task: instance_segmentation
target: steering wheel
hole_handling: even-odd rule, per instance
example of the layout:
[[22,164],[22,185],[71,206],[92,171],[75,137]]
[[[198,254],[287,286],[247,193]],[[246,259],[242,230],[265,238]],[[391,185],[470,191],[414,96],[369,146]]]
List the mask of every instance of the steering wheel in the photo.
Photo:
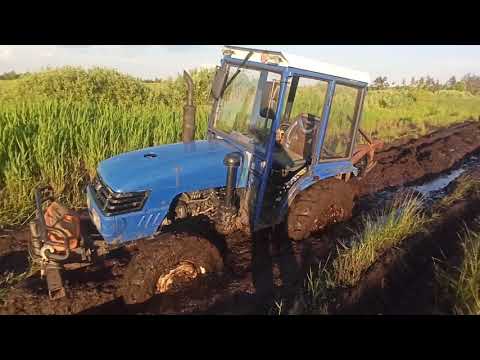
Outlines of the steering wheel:
[[315,128],[314,123],[315,120],[311,120],[307,117],[299,117],[301,118],[294,122],[294,125],[297,121],[299,125],[299,127],[303,133],[303,134],[308,135],[306,134],[311,134],[314,129]]
[[[312,133],[315,128],[315,122],[317,118],[312,115],[308,114],[308,117],[302,116],[298,117],[294,122],[290,124],[286,123],[281,124],[279,130],[284,132],[282,138],[279,142],[284,144],[288,147],[290,147],[290,138],[292,134],[295,130],[304,135],[308,136]],[[326,148],[327,144],[325,141],[322,145],[322,149],[321,152],[329,158],[334,158],[338,157],[336,153],[330,149]]]
[[290,124],[286,123],[281,125],[284,126],[284,135],[286,142],[290,136],[290,134],[297,126],[303,135],[310,135],[316,127],[314,125],[316,120],[308,118],[311,116],[314,117],[314,116],[309,114],[307,117],[300,115],[294,122]]

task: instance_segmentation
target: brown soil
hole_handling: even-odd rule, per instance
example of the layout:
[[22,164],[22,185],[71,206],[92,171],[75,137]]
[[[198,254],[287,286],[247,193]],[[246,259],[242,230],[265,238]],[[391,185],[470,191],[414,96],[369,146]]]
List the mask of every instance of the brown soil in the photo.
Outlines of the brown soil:
[[[225,267],[223,277],[205,277],[188,287],[176,289],[169,294],[161,294],[141,304],[126,305],[117,292],[132,254],[125,250],[112,254],[102,264],[65,273],[69,297],[52,302],[48,298],[44,282],[36,275],[13,286],[0,306],[0,314],[45,314],[150,313],[264,313],[270,311],[273,298],[290,299],[302,281],[304,272],[308,266],[329,252],[331,246],[323,240],[345,234],[345,226],[339,224],[329,229],[323,236],[296,243],[285,240],[274,232],[256,234],[253,240],[240,233],[219,240],[228,251],[223,251]],[[422,138],[393,143],[377,155],[378,164],[364,179],[351,181],[360,197],[386,188],[399,186],[435,176],[451,168],[468,155],[480,149],[480,123],[468,122],[438,131]],[[7,272],[22,273],[27,267],[26,245],[28,237],[28,231],[0,231],[0,274]],[[353,211],[358,214],[367,209],[362,205]]]
[[467,122],[439,130],[418,139],[404,140],[392,143],[374,157],[379,162],[366,177],[360,181],[353,179],[351,183],[357,185],[357,192],[359,196],[370,194],[389,187],[394,187],[433,177],[452,167],[466,156],[479,150],[480,128],[479,122]]
[[[434,271],[434,261],[439,260],[457,265],[460,260],[461,248],[459,234],[477,218],[480,213],[480,199],[476,197],[472,198],[466,198],[456,202],[449,208],[441,212],[440,218],[429,228],[427,233],[417,234],[408,239],[404,240],[400,247],[389,251],[367,271],[358,285],[353,288],[338,290],[336,296],[337,301],[329,307],[330,313],[379,314],[441,314],[448,313],[449,309],[442,306],[442,300],[438,294]],[[458,184],[467,176],[480,180],[480,169],[475,169],[468,172],[449,185],[449,191],[453,191]]]

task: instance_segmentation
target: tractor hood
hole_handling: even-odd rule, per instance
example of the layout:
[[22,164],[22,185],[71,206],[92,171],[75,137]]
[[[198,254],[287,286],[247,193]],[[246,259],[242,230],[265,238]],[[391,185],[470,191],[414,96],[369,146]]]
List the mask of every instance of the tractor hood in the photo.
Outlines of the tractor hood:
[[98,173],[107,185],[115,192],[129,192],[149,190],[181,189],[182,192],[221,186],[225,185],[226,171],[223,161],[226,154],[238,150],[223,140],[206,140],[187,143],[178,143],[147,148],[122,154],[102,161],[98,167]]

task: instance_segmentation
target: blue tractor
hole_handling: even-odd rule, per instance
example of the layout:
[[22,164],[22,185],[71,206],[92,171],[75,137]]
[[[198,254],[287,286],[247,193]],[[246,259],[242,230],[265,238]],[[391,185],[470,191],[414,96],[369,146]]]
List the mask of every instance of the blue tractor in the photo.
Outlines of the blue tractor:
[[[213,101],[206,140],[195,140],[195,110],[192,78],[185,72],[185,78],[189,89],[184,114],[183,141],[179,143],[152,147],[121,154],[105,160],[98,165],[96,177],[86,189],[89,216],[102,238],[94,242],[80,230],[78,215],[57,203],[42,190],[37,191],[37,219],[31,223],[31,256],[40,262],[52,298],[65,296],[61,271],[74,261],[88,262],[114,248],[136,242],[139,250],[130,262],[121,293],[127,303],[143,302],[155,294],[167,291],[179,276],[192,279],[207,273],[222,271],[223,264],[221,253],[211,240],[187,229],[194,220],[209,223],[216,232],[225,236],[237,231],[250,233],[279,225],[292,241],[299,241],[335,222],[343,221],[351,216],[354,198],[349,178],[367,173],[374,165],[373,153],[382,143],[371,141],[358,127],[369,80],[368,74],[279,52],[228,46],[223,49],[223,58],[215,74],[211,91]],[[367,142],[357,145],[356,136],[363,136]],[[50,199],[51,204],[45,212],[43,203]]]

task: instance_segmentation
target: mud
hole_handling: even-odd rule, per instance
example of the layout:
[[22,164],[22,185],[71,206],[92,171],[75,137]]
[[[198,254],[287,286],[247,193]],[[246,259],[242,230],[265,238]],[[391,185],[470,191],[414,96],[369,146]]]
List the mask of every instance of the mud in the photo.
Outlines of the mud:
[[[475,197],[459,200],[441,214],[439,220],[428,229],[427,233],[417,234],[403,241],[401,246],[390,250],[370,268],[356,287],[338,291],[336,295],[337,301],[330,306],[330,313],[357,314],[448,314],[449,312],[438,295],[434,272],[434,262],[439,260],[453,264],[458,265],[460,261],[461,248],[459,234],[477,218],[480,213],[480,199]],[[476,179],[480,179],[480,167],[465,173]],[[448,191],[453,191],[464,177],[460,177],[448,186]]]
[[389,187],[396,187],[420,181],[431,179],[454,166],[467,156],[479,150],[480,127],[478,122],[465,122],[446,129],[441,129],[419,139],[403,140],[389,144],[383,151],[376,154],[375,158],[378,162],[377,166],[362,180],[353,179],[352,183],[356,186],[358,196],[374,193]]
[[[232,314],[267,313],[271,311],[274,299],[287,299],[285,307],[303,281],[304,273],[309,265],[328,254],[331,248],[325,238],[342,238],[349,231],[345,224],[337,224],[318,237],[299,243],[285,241],[274,233],[261,233],[250,239],[239,232],[223,239],[225,270],[222,277],[208,277],[196,282],[191,286],[174,290],[172,293],[159,295],[142,304],[126,305],[118,295],[118,288],[132,254],[126,251],[111,255],[103,264],[66,272],[65,277],[69,297],[53,302],[48,299],[44,281],[40,280],[38,274],[11,287],[4,299],[0,299],[0,314],[117,314],[128,313],[169,314]],[[468,156],[480,150],[480,123],[468,122],[438,131],[422,138],[392,143],[377,155],[378,164],[364,179],[352,181],[360,198],[354,210],[354,216],[349,226],[353,227],[361,213],[377,206],[383,201],[382,195],[372,195],[385,190],[428,181],[461,163]],[[28,268],[26,249],[28,230],[0,231],[0,275],[9,272],[20,274]],[[400,307],[373,307],[362,309],[359,304],[358,311],[387,312]],[[379,272],[370,276],[385,284],[387,271]],[[461,215],[478,211],[476,207],[460,211]],[[359,303],[366,290],[357,299],[352,295],[351,305]],[[392,260],[385,259],[385,263],[396,263],[392,254]],[[388,300],[381,300],[386,304],[394,304]],[[445,236],[447,243],[450,236]]]
[[19,231],[7,230],[0,231],[0,275],[6,272],[11,272],[20,273],[26,271],[29,265],[28,260],[28,255],[26,246],[29,235],[28,229],[24,229]]

